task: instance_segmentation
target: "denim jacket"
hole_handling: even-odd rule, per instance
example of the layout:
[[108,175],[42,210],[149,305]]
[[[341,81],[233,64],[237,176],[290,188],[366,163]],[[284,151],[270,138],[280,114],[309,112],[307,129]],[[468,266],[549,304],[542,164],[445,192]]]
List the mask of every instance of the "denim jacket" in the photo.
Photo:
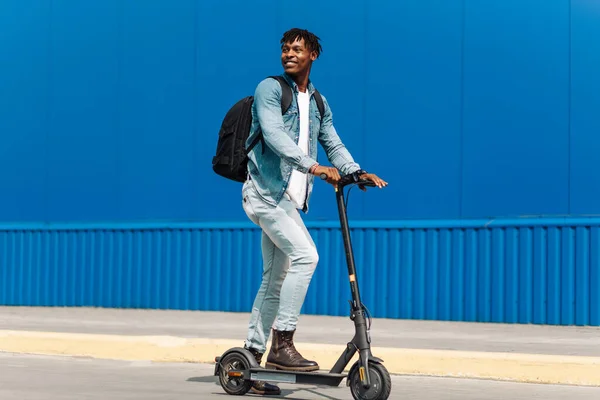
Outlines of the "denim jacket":
[[[308,91],[310,95],[309,118],[309,152],[306,156],[297,144],[299,139],[300,119],[297,100],[298,86],[285,72],[283,76],[293,90],[292,103],[286,113],[282,116],[281,107],[282,87],[276,79],[268,78],[260,82],[256,89],[252,109],[252,123],[246,147],[261,130],[266,146],[260,141],[248,155],[248,170],[252,181],[258,193],[265,202],[274,206],[279,203],[288,187],[292,169],[305,173],[317,162],[317,142],[321,144],[331,164],[340,171],[341,176],[360,169],[340,139],[332,123],[332,113],[325,96],[321,95],[325,106],[324,116],[320,115],[314,95],[315,89],[311,81],[309,82]],[[307,213],[315,175],[309,174],[307,196],[303,210]]]

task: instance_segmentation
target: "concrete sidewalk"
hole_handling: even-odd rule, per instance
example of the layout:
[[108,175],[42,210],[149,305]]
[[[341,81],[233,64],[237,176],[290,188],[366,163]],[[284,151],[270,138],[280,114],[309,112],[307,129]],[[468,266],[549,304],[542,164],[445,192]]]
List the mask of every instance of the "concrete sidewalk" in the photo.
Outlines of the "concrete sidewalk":
[[[373,319],[372,332],[373,354],[383,359],[390,373],[482,378],[528,382],[572,384],[600,386],[600,328],[466,323]],[[243,345],[249,315],[245,313],[231,313],[161,310],[125,310],[117,309],[0,307],[0,351],[47,354],[58,354],[132,360],[211,362],[227,348]],[[353,326],[348,317],[331,317],[302,315],[296,336],[297,347],[306,357],[316,359],[324,371],[331,367],[353,334]]]

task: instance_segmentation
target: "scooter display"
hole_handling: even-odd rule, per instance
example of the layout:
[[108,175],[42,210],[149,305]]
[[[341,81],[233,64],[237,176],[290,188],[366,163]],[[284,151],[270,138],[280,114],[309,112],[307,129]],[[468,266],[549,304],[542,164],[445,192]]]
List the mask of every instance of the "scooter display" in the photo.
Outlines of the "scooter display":
[[[362,187],[375,185],[369,181],[361,180],[357,174],[349,174],[340,179],[335,188],[337,204],[346,256],[351,293],[352,295],[350,317],[354,324],[355,330],[354,336],[329,372],[304,372],[269,369],[259,366],[251,352],[241,347],[231,348],[215,359],[214,375],[219,377],[220,384],[226,393],[233,395],[245,395],[250,389],[253,381],[262,381],[295,384],[305,384],[337,386],[346,378],[346,384],[349,388],[354,399],[361,400],[387,400],[391,391],[391,378],[381,359],[374,356],[371,351],[371,338],[370,334],[371,318],[367,308],[362,304],[356,272],[347,213],[347,195],[345,202],[344,189],[354,184]],[[359,357],[349,370],[348,375],[344,374],[345,369],[357,352]]]

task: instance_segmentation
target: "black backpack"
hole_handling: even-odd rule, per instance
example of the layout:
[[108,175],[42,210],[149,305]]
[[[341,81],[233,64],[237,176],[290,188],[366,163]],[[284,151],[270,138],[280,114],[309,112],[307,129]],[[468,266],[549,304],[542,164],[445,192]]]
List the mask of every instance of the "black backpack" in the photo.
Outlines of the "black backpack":
[[[247,177],[247,163],[248,159],[247,155],[261,140],[264,153],[265,143],[261,132],[255,137],[248,148],[245,148],[245,144],[250,132],[252,120],[252,112],[253,96],[249,96],[240,100],[228,111],[223,120],[219,133],[216,154],[212,159],[213,171],[219,175],[232,180],[240,182],[244,182]],[[282,99],[281,104],[282,116],[287,111],[292,102],[292,90],[286,80],[281,76],[271,76],[270,78],[276,79],[280,84],[282,88]],[[324,104],[321,96],[319,92],[315,91],[315,97],[321,116],[324,116]]]

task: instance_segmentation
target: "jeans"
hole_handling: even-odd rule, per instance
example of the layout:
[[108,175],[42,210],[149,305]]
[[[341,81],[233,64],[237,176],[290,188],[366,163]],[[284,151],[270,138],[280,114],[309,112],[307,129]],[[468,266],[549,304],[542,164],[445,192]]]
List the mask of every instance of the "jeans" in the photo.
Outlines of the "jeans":
[[295,330],[300,312],[311,280],[318,262],[318,254],[315,245],[296,208],[288,197],[284,196],[276,207],[265,202],[259,195],[251,180],[247,180],[242,188],[243,208],[250,220],[262,228],[262,246],[263,268],[262,282],[253,304],[246,342],[246,346],[264,353],[271,328],[283,331]]

